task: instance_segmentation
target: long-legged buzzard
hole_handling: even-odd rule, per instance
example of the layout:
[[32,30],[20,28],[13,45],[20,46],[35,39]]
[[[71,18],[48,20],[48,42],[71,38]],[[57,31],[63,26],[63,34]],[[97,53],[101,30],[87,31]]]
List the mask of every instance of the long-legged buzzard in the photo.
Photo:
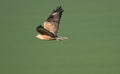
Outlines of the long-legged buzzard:
[[60,5],[59,7],[58,7],[54,10],[53,11],[50,15],[46,20],[47,21],[45,21],[43,26],[41,25],[39,25],[36,29],[37,33],[38,31],[39,33],[36,37],[43,40],[59,40],[57,41],[62,40],[69,39],[66,37],[62,37],[57,35],[58,33],[59,25],[62,14],[64,10],[63,9]]

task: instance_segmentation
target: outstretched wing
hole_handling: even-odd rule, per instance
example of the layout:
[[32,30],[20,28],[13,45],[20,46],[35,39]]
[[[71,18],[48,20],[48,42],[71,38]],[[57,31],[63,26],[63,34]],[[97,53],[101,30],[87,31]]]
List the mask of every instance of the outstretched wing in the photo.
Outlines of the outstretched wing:
[[55,35],[54,34],[50,32],[45,29],[41,26],[41,25],[37,27],[36,30],[38,32],[43,35],[49,35],[47,36],[55,37]]
[[60,5],[59,7],[58,7],[54,10],[53,11],[44,23],[44,28],[49,31],[52,32],[56,37],[58,32],[60,20],[63,12],[64,11]]

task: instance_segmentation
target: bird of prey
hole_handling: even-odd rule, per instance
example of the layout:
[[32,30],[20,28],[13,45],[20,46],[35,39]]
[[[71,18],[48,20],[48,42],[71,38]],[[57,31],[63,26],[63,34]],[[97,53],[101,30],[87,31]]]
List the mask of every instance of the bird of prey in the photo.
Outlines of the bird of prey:
[[39,33],[36,37],[39,39],[46,40],[56,40],[60,41],[63,40],[68,39],[67,37],[58,36],[58,32],[60,20],[63,12],[64,11],[62,7],[63,6],[59,6],[54,10],[53,10],[49,17],[46,19],[43,25],[44,26],[40,25],[36,28],[36,31]]

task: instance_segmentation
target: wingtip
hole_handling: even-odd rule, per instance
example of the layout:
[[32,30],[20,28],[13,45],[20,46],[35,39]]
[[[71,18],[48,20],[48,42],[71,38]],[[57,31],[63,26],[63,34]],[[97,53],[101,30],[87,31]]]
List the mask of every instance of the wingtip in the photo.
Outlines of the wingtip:
[[57,8],[62,8],[62,5],[58,5],[60,6],[57,6]]
[[62,5],[58,5],[60,6],[56,6],[58,7],[53,11],[58,12],[63,12],[64,11],[62,7]]
[[37,28],[44,28],[42,27],[44,26],[41,25],[37,26]]
[[38,31],[39,28],[44,28],[42,27],[44,26],[40,25],[36,27],[36,31]]

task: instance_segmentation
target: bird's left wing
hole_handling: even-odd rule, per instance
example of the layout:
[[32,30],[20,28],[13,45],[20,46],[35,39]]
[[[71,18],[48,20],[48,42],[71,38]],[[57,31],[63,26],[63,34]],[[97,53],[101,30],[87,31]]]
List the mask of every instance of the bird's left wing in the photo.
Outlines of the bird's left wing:
[[55,37],[55,35],[47,30],[45,29],[44,29],[41,25],[37,27],[36,30],[38,32],[42,35],[47,35],[53,37]]

